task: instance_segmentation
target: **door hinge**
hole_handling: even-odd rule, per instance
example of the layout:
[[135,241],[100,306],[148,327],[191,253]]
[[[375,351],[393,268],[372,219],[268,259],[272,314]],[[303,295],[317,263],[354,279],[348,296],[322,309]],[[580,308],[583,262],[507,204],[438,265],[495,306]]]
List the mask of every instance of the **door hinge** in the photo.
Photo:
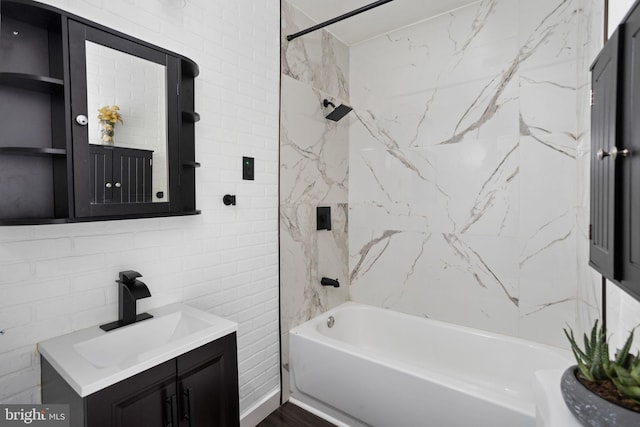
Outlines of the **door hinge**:
[[152,166],[153,164],[153,159],[149,159],[149,165]]
[[594,92],[592,88],[590,91],[590,106],[594,106],[595,101],[594,100],[594,95],[595,97]]
[[592,226],[593,225],[589,224],[588,231],[588,239],[591,240],[592,240]]
[[178,97],[180,94],[180,83],[177,83],[176,86],[176,91]]

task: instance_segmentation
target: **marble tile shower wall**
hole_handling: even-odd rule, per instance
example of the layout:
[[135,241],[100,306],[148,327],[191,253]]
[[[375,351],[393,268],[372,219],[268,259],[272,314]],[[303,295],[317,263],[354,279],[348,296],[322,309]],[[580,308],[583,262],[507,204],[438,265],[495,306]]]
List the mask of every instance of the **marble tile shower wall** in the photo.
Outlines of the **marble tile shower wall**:
[[[287,43],[285,36],[316,24],[284,0],[281,5],[282,11],[280,176],[280,268],[282,385],[283,400],[289,397],[288,352],[288,338],[290,329],[348,299],[348,150],[348,118],[337,123],[325,119],[322,102],[326,97],[338,104],[349,100],[349,69],[348,48],[323,29]],[[316,210],[318,206],[331,206],[332,231],[316,231]],[[322,276],[340,279],[341,288],[326,288],[319,285]]]
[[[348,121],[333,122],[324,118],[323,99],[347,103],[349,99],[349,59],[347,47],[323,29],[287,43],[285,36],[316,24],[285,0],[282,4],[282,49],[280,173],[281,330],[285,344],[290,329],[348,299],[348,223]],[[331,206],[332,231],[316,231],[316,206]],[[341,288],[326,288],[319,285],[322,276],[340,279]],[[283,346],[283,363],[287,363],[287,344]]]
[[[580,7],[578,0],[484,0],[464,8],[360,44],[350,49],[351,91],[355,120],[350,128],[349,235],[351,299],[392,309],[563,346],[562,326],[576,323],[578,277],[585,277],[585,222],[576,218],[584,213],[584,167],[578,165],[588,147],[584,109],[586,75],[577,73],[592,54],[591,39],[577,36],[591,21],[590,7]],[[587,290],[587,307],[597,306]]]

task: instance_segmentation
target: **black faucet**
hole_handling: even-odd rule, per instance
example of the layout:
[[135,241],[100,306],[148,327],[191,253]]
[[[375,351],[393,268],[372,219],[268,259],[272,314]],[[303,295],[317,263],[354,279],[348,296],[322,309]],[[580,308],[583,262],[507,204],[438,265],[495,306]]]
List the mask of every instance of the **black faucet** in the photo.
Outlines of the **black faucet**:
[[146,284],[136,278],[143,276],[140,273],[130,270],[119,272],[119,280],[115,280],[119,287],[119,320],[99,326],[102,330],[108,331],[154,317],[147,313],[136,314],[136,300],[146,298],[151,296],[150,292]]
[[326,277],[322,277],[321,280],[321,285],[324,286],[332,286],[336,288],[340,286],[338,279],[331,279]]

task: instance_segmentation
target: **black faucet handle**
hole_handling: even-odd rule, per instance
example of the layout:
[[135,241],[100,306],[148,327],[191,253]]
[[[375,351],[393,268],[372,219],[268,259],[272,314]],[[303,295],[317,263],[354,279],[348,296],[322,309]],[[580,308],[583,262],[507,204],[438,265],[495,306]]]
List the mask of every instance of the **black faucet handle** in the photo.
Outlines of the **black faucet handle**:
[[130,285],[135,283],[137,277],[142,277],[142,275],[138,272],[131,270],[126,270],[128,271],[123,271],[119,272],[119,278],[120,278],[119,282]]

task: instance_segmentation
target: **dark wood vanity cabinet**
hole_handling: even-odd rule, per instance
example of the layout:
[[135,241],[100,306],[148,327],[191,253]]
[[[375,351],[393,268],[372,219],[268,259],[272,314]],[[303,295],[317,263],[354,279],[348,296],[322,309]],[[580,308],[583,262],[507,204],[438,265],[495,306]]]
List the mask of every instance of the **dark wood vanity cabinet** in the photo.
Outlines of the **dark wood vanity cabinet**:
[[[61,223],[68,222],[198,214],[195,201],[195,170],[199,165],[195,160],[195,124],[200,118],[194,110],[194,79],[200,73],[197,64],[185,57],[44,4],[29,0],[1,0],[0,7],[2,20],[0,40],[0,164],[0,225]],[[116,124],[116,145],[123,149],[148,148],[153,152],[153,168],[165,168],[153,190],[163,197],[155,197],[147,188],[154,176],[145,174],[145,185],[131,186],[120,180],[121,187],[98,189],[96,158],[95,139],[100,131],[97,116],[98,107],[118,104],[124,114],[123,121]],[[126,61],[134,65],[151,64],[161,79],[148,78],[145,67],[142,72],[119,67]],[[155,82],[156,99],[143,98],[149,86],[141,87],[146,82]],[[150,110],[157,111],[162,116],[146,116]],[[128,138],[117,138],[123,128]],[[151,144],[157,140],[162,152]],[[115,52],[123,58],[116,64]]]
[[231,427],[239,425],[239,410],[236,350],[235,340],[229,340],[223,343],[212,343],[211,347],[204,346],[177,358],[177,391],[179,411],[180,425],[184,427],[209,426],[227,426]]
[[605,46],[592,66],[591,164],[591,182],[590,265],[635,298],[640,300],[640,118],[640,36],[640,1],[636,3]]
[[42,365],[42,398],[44,403],[68,403],[71,407],[71,427],[138,427],[142,426],[205,427],[217,426],[226,427],[239,427],[239,408],[236,333],[221,338],[83,398],[79,397],[44,359]]
[[[175,360],[171,360],[90,395],[84,399],[84,423],[77,423],[77,426],[98,427],[159,426],[177,425],[174,420],[178,413],[175,374]],[[71,422],[75,421],[72,415]]]

